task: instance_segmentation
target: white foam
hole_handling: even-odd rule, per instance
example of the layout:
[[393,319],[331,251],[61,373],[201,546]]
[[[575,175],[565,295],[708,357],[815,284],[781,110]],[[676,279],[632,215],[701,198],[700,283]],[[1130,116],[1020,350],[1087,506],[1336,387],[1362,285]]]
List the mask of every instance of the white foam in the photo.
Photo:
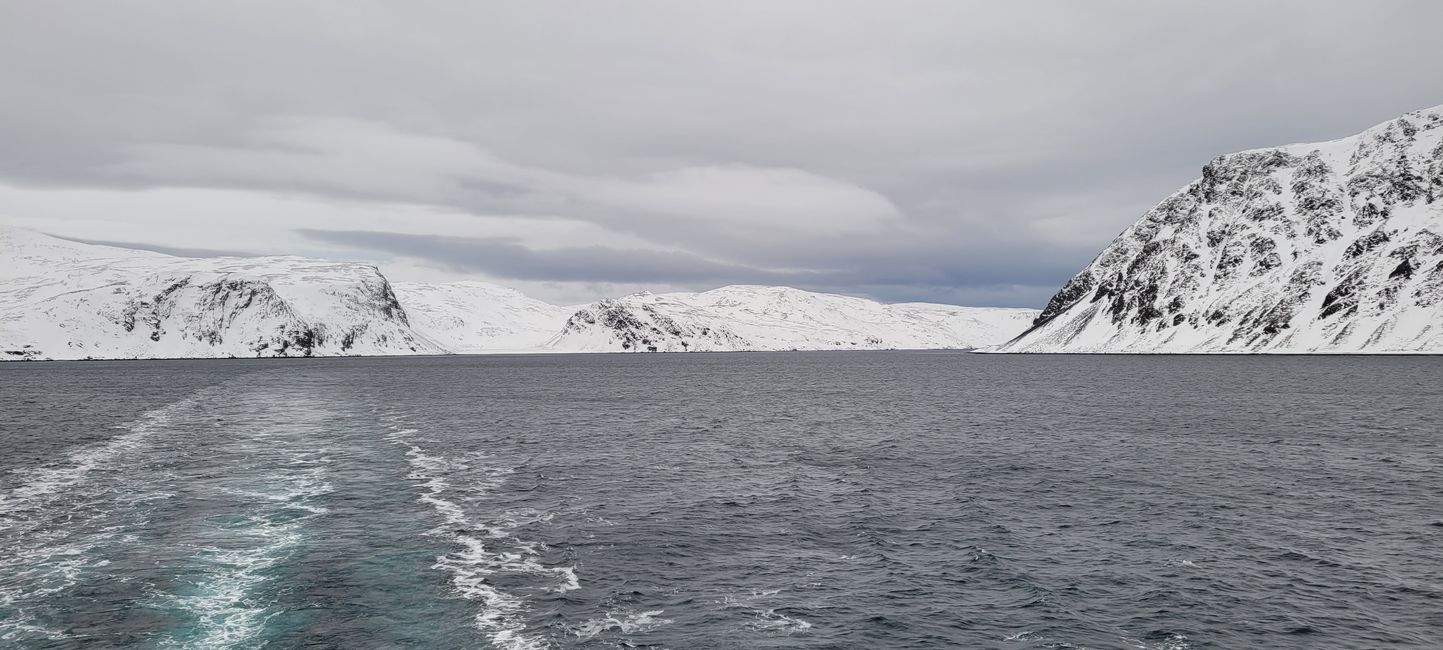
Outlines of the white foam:
[[[327,512],[325,508],[311,501],[332,492],[333,486],[324,479],[324,466],[314,466],[303,472],[277,475],[264,483],[280,488],[271,492],[232,489],[225,492],[243,496],[260,505],[237,529],[225,531],[227,540],[255,540],[253,545],[227,548],[208,546],[195,549],[191,559],[195,572],[204,576],[193,591],[154,595],[155,605],[185,614],[196,623],[186,630],[197,635],[163,640],[161,646],[195,648],[227,648],[253,641],[262,633],[268,620],[281,612],[254,598],[255,591],[269,581],[268,570],[289,559],[306,538],[304,529],[310,520]],[[307,512],[304,516],[277,523],[270,518],[292,509]]]
[[324,421],[327,413],[312,401],[296,398],[277,399],[266,393],[253,398],[264,402],[267,411],[231,433],[242,437],[225,441],[226,453],[248,458],[216,484],[203,484],[215,491],[201,497],[229,507],[215,513],[219,518],[205,520],[195,533],[181,538],[179,550],[189,554],[187,559],[165,570],[175,572],[168,591],[151,593],[145,604],[175,614],[183,623],[172,630],[169,637],[156,639],[160,647],[219,648],[258,646],[269,621],[283,611],[261,592],[273,583],[275,568],[291,560],[308,540],[307,529],[314,520],[329,513],[323,500],[335,490],[328,478],[331,459],[326,451],[314,449],[308,441],[315,425]]
[[[0,623],[0,640],[7,641],[13,641],[22,638],[29,640],[43,639],[53,641],[63,640],[72,637],[62,631],[28,623],[23,620],[9,620]],[[18,618],[23,617],[26,612],[16,612]]]
[[[0,565],[6,576],[6,585],[0,588],[0,607],[24,611],[22,603],[43,598],[66,590],[75,585],[87,570],[105,566],[109,562],[91,559],[90,551],[97,543],[91,540],[72,542],[57,540],[47,540],[41,544],[29,547],[19,546],[11,548]],[[14,616],[0,621],[0,638],[7,638],[10,630],[33,626],[25,616]]]
[[1186,636],[1179,634],[1173,634],[1161,644],[1157,646],[1157,650],[1188,650],[1192,647]]
[[778,613],[772,608],[758,613],[756,621],[752,623],[751,627],[761,630],[777,631],[789,634],[806,631],[813,626],[810,622]]
[[[525,598],[502,591],[489,583],[489,577],[499,572],[528,574],[546,578],[552,583],[548,590],[562,593],[581,587],[574,567],[548,567],[539,562],[540,543],[517,539],[512,533],[520,526],[549,520],[551,514],[532,511],[507,512],[494,521],[473,520],[452,494],[461,491],[470,499],[483,496],[501,485],[515,469],[482,464],[488,457],[475,454],[462,461],[429,453],[413,440],[416,430],[393,425],[394,431],[385,437],[392,442],[406,447],[405,455],[411,470],[406,476],[425,490],[417,497],[418,502],[429,505],[444,522],[425,534],[450,541],[456,549],[437,558],[433,568],[447,572],[456,595],[480,605],[473,622],[496,646],[513,650],[529,650],[550,647],[544,638],[526,634],[523,616],[529,608]],[[466,477],[466,485],[458,488],[451,479],[459,474]],[[500,550],[501,543],[509,543],[515,550]],[[494,542],[498,549],[488,547]]]
[[649,611],[638,612],[628,611],[615,611],[609,612],[603,617],[590,619],[572,629],[573,633],[582,640],[590,639],[603,632],[614,629],[624,634],[630,634],[649,631],[661,626],[671,624],[673,620],[658,618],[665,610],[658,609]]
[[206,575],[204,583],[193,592],[183,595],[167,594],[156,597],[156,605],[185,613],[195,619],[199,634],[198,638],[166,639],[160,643],[165,647],[210,648],[229,647],[254,638],[262,632],[267,621],[277,613],[260,604],[250,604],[247,596],[268,579],[261,573],[289,555],[288,550],[300,542],[301,536],[294,525],[271,531],[272,540],[264,545],[250,548],[229,550],[211,547],[199,549],[192,561],[205,568],[199,569]]
[[[147,439],[166,428],[175,412],[195,402],[193,396],[145,413],[132,422],[116,427],[124,432],[102,442],[83,445],[68,452],[60,462],[14,471],[22,479],[19,486],[0,496],[0,532],[5,546],[0,556],[0,573],[8,578],[0,588],[0,606],[11,612],[0,621],[0,640],[68,639],[68,633],[38,625],[25,605],[70,590],[92,571],[107,566],[110,561],[96,557],[95,549],[114,541],[132,539],[117,525],[81,533],[71,527],[46,528],[57,512],[70,511],[77,517],[92,518],[108,516],[112,510],[104,507],[90,477],[95,470],[116,465],[122,458],[143,447]],[[174,496],[168,493],[136,489],[116,491],[107,486],[105,498],[118,500],[121,508]]]
[[554,570],[565,578],[561,584],[551,589],[558,593],[563,593],[579,589],[580,587],[579,579],[576,573],[574,565],[570,567],[559,567]]
[[758,603],[783,593],[781,588],[780,589],[755,590],[748,596],[738,598],[731,596],[724,596],[721,602],[723,609],[747,609],[752,615],[754,619],[745,624],[750,629],[786,634],[800,633],[810,629],[813,624],[802,619],[789,616],[777,612],[778,607],[770,607]]
[[474,620],[476,626],[483,631],[499,646],[515,650],[527,650],[547,647],[544,641],[524,634],[525,625],[521,618],[527,608],[524,599],[497,589],[488,583],[487,579],[494,571],[495,561],[480,539],[464,535],[455,535],[452,540],[462,547],[458,550],[439,557],[433,568],[443,569],[451,575],[451,583],[460,597],[479,602],[481,606]]
[[190,403],[190,398],[143,414],[137,421],[118,426],[126,431],[103,442],[83,446],[68,453],[65,460],[53,465],[15,470],[22,478],[21,485],[0,496],[0,533],[16,528],[31,529],[36,524],[36,520],[24,518],[21,513],[45,510],[50,501],[69,492],[95,469],[107,465],[112,460],[126,452],[136,449],[143,441],[168,424],[174,411]]

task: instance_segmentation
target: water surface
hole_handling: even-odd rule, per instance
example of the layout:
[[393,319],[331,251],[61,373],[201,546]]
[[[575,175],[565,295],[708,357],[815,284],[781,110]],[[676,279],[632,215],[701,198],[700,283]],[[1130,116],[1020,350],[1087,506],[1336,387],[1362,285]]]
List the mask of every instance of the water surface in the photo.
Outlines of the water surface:
[[1000,648],[1437,647],[1443,617],[1443,359],[1371,357],[1031,357],[897,352],[476,357],[311,360],[10,363],[0,370],[0,643],[20,647],[337,647]]

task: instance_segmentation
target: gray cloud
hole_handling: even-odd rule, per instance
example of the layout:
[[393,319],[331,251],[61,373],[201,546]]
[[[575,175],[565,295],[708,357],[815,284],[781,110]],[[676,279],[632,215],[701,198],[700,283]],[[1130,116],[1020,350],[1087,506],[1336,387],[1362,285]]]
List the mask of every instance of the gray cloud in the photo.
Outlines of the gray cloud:
[[959,259],[951,250],[940,246],[928,251],[909,250],[917,258],[899,262],[897,251],[862,251],[846,257],[848,266],[821,270],[807,269],[778,270],[710,260],[685,252],[625,249],[602,246],[576,246],[539,250],[526,247],[512,238],[470,238],[369,231],[337,231],[302,229],[297,232],[312,240],[391,255],[422,259],[457,270],[482,272],[491,277],[528,281],[587,282],[601,278],[610,283],[682,283],[708,288],[728,284],[776,284],[821,291],[885,295],[894,300],[935,300],[947,296],[968,296],[983,300],[992,294],[1031,291],[1036,299],[1043,300],[1053,278],[1070,271],[1073,265],[1044,262],[1024,270],[1007,269],[999,257]]
[[101,240],[72,237],[67,237],[51,234],[60,238],[81,243],[155,252],[173,256],[202,258],[223,257],[256,257],[257,253],[249,251],[169,246],[147,242],[127,241]]
[[803,278],[815,275],[810,273],[772,273],[743,266],[715,262],[684,252],[621,249],[599,246],[568,247],[548,250],[532,250],[513,239],[493,238],[473,238],[364,231],[333,231],[302,229],[298,233],[313,239],[333,244],[428,260],[462,271],[482,271],[499,277],[523,280],[572,281],[591,281],[599,278],[618,283],[670,282],[720,282],[757,283],[780,282],[787,278]]
[[[1443,5],[1429,0],[1356,3],[1339,0],[973,3],[914,1],[517,3],[364,0],[296,4],[264,0],[218,11],[191,2],[118,0],[75,9],[59,2],[9,7],[0,26],[0,71],[11,90],[0,104],[0,185],[27,188],[27,202],[0,206],[0,219],[17,219],[46,192],[194,188],[301,197],[327,209],[301,223],[247,236],[285,246],[332,246],[334,254],[402,257],[460,273],[578,283],[655,282],[674,286],[737,282],[781,282],[892,299],[944,299],[1034,306],[1146,208],[1192,178],[1207,159],[1232,150],[1344,136],[1409,110],[1443,102],[1443,66],[1433,65]],[[136,231],[149,247],[224,249],[256,221],[217,212],[202,192],[193,192],[154,219],[187,226],[184,241],[164,227]],[[417,205],[475,217],[478,224],[522,220],[549,225],[522,236],[397,216],[392,223],[347,223],[346,205],[412,216]],[[63,234],[85,238],[96,221],[140,219],[97,200]],[[577,222],[631,244],[587,247],[553,238]]]

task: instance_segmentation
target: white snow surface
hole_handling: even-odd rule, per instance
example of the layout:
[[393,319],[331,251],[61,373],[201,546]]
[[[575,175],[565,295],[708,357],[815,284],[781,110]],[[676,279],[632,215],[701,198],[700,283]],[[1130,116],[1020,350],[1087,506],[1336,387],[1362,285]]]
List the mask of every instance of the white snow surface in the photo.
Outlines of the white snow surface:
[[0,359],[156,358],[368,355],[443,353],[447,350],[413,332],[388,282],[374,266],[292,257],[223,258],[196,259],[72,242],[21,229],[0,227]]
[[1297,144],[1221,156],[1205,166],[1201,177],[1147,212],[1056,294],[1029,331],[992,351],[1006,352],[1229,353],[1443,353],[1443,106],[1408,114],[1348,138],[1317,144]]
[[548,348],[563,351],[739,351],[898,349],[967,349],[1000,343],[1021,331],[1039,312],[1030,309],[972,308],[922,303],[885,304],[867,299],[780,287],[736,285],[698,293],[637,294],[597,302],[582,308],[569,319],[561,333],[549,341]]
[[561,329],[575,309],[553,305],[530,297],[514,289],[479,281],[463,281],[446,283],[414,283],[398,282],[393,285],[414,329],[453,353],[522,352],[538,350]]
[[638,294],[570,308],[551,305],[507,288],[482,282],[391,284],[375,266],[295,257],[189,258],[75,242],[0,225],[0,360],[380,355],[510,352],[733,351],[917,348],[969,348],[1003,342],[1027,327],[1037,310],[971,308],[916,303],[888,305],[865,299],[778,287],[733,286],[700,293]]

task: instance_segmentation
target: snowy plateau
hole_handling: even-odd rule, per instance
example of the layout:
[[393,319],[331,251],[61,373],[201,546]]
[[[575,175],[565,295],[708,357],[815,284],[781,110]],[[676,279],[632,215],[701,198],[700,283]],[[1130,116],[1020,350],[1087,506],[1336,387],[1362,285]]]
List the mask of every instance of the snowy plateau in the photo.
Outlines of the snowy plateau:
[[1224,155],[1205,165],[1200,177],[1143,215],[1056,293],[1028,331],[991,352],[1204,353],[1443,353],[1443,107],[1413,112],[1350,137],[1326,143],[1293,145]]
[[573,307],[555,306],[485,282],[390,283],[375,266],[292,257],[190,258],[71,241],[0,225],[0,358],[9,360],[378,355],[519,352],[734,351],[972,348],[1002,343],[1028,327],[1037,310],[976,308],[914,303],[888,305],[864,299],[777,287],[733,286],[700,293],[639,294]]

